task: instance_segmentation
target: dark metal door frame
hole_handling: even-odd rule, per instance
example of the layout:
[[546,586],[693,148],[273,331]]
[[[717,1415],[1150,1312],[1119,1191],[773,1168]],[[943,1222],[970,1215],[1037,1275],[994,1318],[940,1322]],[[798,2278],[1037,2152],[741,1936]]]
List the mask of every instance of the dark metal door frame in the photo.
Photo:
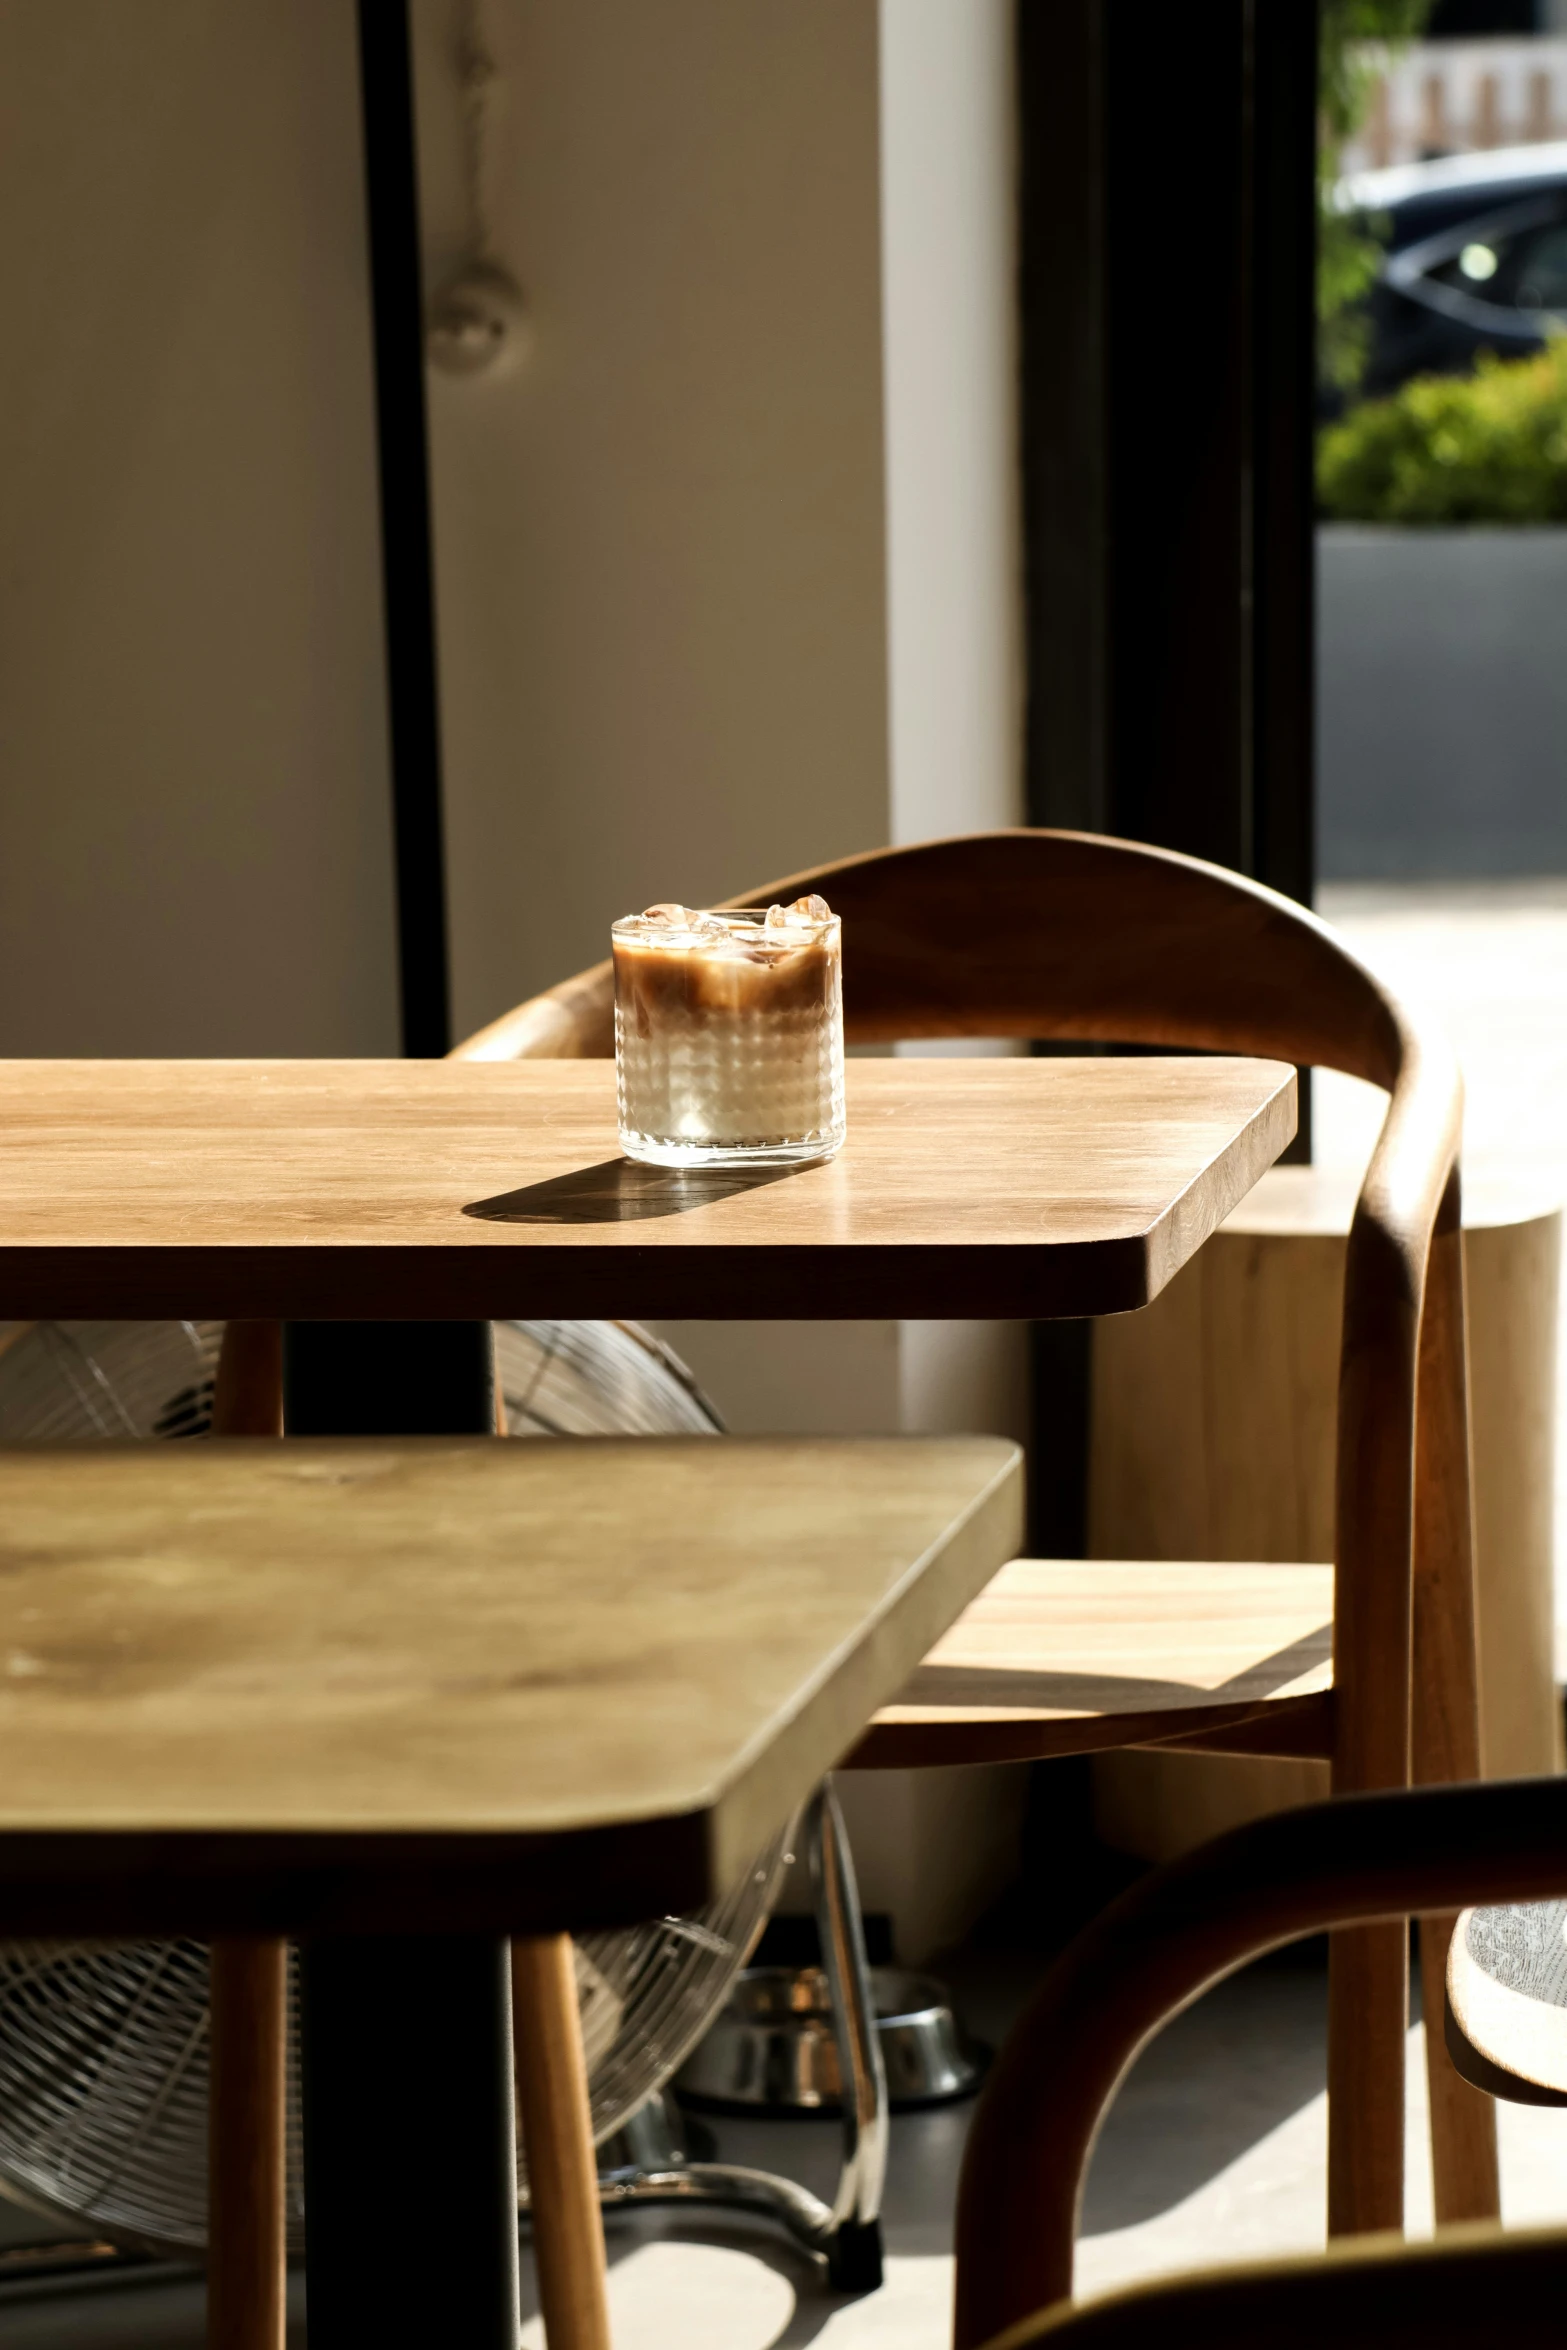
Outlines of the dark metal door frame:
[[[1309,904],[1315,883],[1313,454],[1318,0],[1018,0],[1020,415],[1026,666],[1025,768],[1028,820],[1139,838],[1215,860]],[[1049,1555],[1082,1555],[1086,1545],[1089,1343],[1086,1325],[1054,1324],[1035,1329],[1031,1545]],[[1310,1157],[1309,1089],[1304,1086],[1298,1156]]]
[[1314,0],[1214,0],[1172,9],[1166,0],[1019,0],[1021,410],[1027,667],[1026,767],[1030,819],[1138,837],[1223,862],[1309,903],[1313,887],[1312,484],[1317,9]]
[[425,343],[416,126],[407,0],[356,0],[371,296],[399,985],[403,1052],[410,1057],[438,1057],[450,1049],[451,1037],[440,724],[425,379]]

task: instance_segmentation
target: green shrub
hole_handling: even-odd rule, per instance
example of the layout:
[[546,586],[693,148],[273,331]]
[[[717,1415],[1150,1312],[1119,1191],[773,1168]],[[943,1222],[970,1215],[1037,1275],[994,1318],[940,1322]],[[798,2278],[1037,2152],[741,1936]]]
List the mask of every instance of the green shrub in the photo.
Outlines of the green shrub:
[[1391,397],[1358,405],[1319,437],[1317,471],[1319,503],[1324,514],[1335,519],[1428,525],[1475,522],[1538,524],[1567,521],[1567,339],[1564,335],[1540,356],[1512,361],[1483,356],[1473,376],[1415,378]]

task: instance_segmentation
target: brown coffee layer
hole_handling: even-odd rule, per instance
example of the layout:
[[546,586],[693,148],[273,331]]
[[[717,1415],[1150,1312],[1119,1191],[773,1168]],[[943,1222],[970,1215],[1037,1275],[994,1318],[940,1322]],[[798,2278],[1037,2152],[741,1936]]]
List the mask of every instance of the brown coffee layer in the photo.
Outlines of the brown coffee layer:
[[616,1002],[624,1022],[643,1038],[669,1016],[707,1015],[715,1019],[801,1011],[824,1002],[831,991],[836,947],[816,941],[800,945],[766,946],[747,942],[742,951],[716,951],[704,944],[664,947],[616,938],[613,943]]

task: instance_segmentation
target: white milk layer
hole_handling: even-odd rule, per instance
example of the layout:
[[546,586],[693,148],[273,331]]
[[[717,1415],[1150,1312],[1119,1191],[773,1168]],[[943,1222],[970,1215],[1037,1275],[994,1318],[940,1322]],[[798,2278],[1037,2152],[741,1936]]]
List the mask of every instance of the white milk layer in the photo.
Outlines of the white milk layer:
[[814,1144],[830,1146],[841,1139],[844,1117],[842,1036],[837,969],[833,963],[828,997],[815,1002],[767,1009],[719,1009],[664,1003],[646,1024],[646,1032],[617,1009],[616,1028],[620,1125],[628,1139],[689,1148],[759,1148]]

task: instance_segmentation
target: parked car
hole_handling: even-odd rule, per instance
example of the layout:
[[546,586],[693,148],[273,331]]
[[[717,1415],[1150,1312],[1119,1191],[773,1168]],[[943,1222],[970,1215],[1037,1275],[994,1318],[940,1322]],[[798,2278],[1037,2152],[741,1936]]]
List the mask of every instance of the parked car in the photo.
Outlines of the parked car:
[[1361,395],[1384,395],[1415,375],[1467,373],[1483,351],[1518,357],[1540,351],[1552,330],[1567,331],[1567,147],[1567,141],[1466,154],[1363,174],[1341,183],[1335,200],[1359,217],[1388,250],[1369,297],[1371,336]]

